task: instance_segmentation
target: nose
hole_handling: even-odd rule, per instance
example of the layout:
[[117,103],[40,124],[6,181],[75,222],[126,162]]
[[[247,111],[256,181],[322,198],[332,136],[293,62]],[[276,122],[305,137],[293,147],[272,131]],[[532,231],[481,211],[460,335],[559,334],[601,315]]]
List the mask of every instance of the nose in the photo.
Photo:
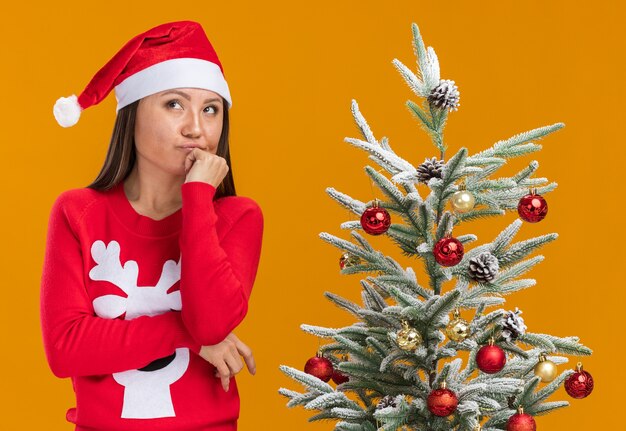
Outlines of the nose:
[[195,114],[190,111],[188,111],[184,120],[184,123],[181,132],[185,137],[195,139],[200,137],[202,133],[200,121],[200,114]]

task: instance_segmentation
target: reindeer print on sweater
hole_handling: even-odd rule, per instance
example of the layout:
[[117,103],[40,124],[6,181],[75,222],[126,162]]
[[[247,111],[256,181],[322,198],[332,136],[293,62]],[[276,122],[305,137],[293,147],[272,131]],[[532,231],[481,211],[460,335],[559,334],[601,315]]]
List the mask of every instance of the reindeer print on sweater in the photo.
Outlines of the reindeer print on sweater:
[[[137,286],[139,267],[136,261],[129,260],[123,264],[120,260],[120,244],[114,240],[106,244],[99,239],[92,244],[91,251],[93,259],[97,264],[90,270],[89,275],[92,280],[112,282],[128,296],[110,295],[99,296],[93,300],[94,310],[98,316],[111,319],[117,318],[125,313],[125,321],[143,315],[156,315],[172,310],[181,310],[181,300],[179,291],[167,293],[168,289],[180,280],[180,261],[167,260],[164,264],[160,278],[156,286]],[[121,418],[151,418],[175,416],[170,390],[170,385],[178,380],[187,370],[189,363],[189,348],[178,348],[173,355],[156,360],[147,366],[140,369],[130,370],[112,374],[115,381],[125,387]]]

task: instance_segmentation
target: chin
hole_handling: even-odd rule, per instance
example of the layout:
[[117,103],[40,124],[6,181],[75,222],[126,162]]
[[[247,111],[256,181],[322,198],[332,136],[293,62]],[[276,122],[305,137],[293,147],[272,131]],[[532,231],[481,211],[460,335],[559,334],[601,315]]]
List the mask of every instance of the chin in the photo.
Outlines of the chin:
[[163,165],[162,170],[168,174],[177,177],[181,176],[183,177],[186,175],[185,168],[181,160],[181,164],[177,164],[176,166],[164,166]]

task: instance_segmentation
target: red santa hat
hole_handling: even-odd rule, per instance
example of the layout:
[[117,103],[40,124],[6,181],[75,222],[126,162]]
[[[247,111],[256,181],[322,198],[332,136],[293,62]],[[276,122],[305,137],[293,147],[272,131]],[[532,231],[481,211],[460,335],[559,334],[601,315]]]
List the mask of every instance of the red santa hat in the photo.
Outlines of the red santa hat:
[[79,96],[61,97],[56,101],[53,112],[58,123],[64,127],[70,127],[77,123],[82,110],[99,103],[114,89],[117,101],[116,111],[146,96],[169,89],[186,87],[206,89],[215,92],[224,98],[231,108],[232,101],[221,63],[200,24],[192,21],[179,21],[159,25],[131,39],[95,75]]

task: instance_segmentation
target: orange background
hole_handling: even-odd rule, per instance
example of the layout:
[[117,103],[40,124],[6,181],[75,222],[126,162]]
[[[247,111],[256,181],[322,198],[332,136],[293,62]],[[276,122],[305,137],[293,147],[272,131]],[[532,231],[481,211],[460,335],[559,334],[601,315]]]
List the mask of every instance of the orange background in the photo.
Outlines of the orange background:
[[[306,424],[311,413],[301,408],[288,410],[277,391],[280,386],[301,390],[301,386],[278,371],[279,363],[299,367],[316,351],[318,340],[298,329],[301,322],[339,328],[353,320],[322,297],[325,289],[358,301],[359,277],[338,275],[339,252],[316,237],[323,230],[348,238],[338,225],[349,217],[323,190],[329,185],[364,201],[372,199],[372,188],[362,168],[369,161],[363,152],[343,142],[343,137],[359,137],[350,112],[350,99],[355,98],[377,137],[388,136],[395,151],[416,165],[437,153],[404,105],[408,98],[416,100],[391,63],[394,57],[413,67],[410,24],[417,22],[425,40],[438,54],[443,78],[455,80],[461,92],[461,108],[450,115],[445,137],[449,156],[465,145],[471,154],[522,131],[562,121],[567,127],[543,140],[544,151],[511,162],[505,173],[514,173],[534,158],[541,162],[538,174],[560,183],[556,191],[547,195],[551,212],[540,225],[525,224],[517,239],[558,231],[561,237],[541,250],[547,259],[530,273],[538,285],[508,297],[507,309],[521,308],[530,331],[561,336],[578,335],[595,353],[583,361],[596,380],[595,392],[586,400],[572,400],[561,390],[554,399],[570,399],[572,406],[537,419],[539,430],[615,429],[624,425],[615,413],[624,393],[623,339],[624,271],[623,185],[624,47],[624,12],[618,2],[524,1],[397,2],[382,8],[381,2],[343,1],[301,3],[239,2],[107,2],[105,7],[74,1],[4,6],[2,69],[3,101],[2,181],[5,199],[2,215],[3,312],[0,316],[3,379],[1,397],[2,429],[72,430],[63,415],[75,403],[70,381],[54,378],[45,361],[39,325],[39,287],[48,215],[53,200],[65,189],[84,186],[94,179],[104,159],[115,116],[115,96],[85,111],[78,125],[66,130],[55,124],[51,109],[57,97],[78,94],[101,66],[131,37],[163,22],[188,18],[201,22],[220,56],[233,94],[232,129],[233,170],[239,194],[254,197],[264,210],[266,226],[262,259],[248,317],[237,334],[253,348],[258,365],[257,376],[238,375],[242,404],[240,430],[331,430],[332,423]],[[460,227],[459,233],[476,233],[481,243],[489,241],[516,217],[512,214]],[[374,246],[399,257],[399,251],[384,238],[369,238]],[[404,264],[420,268],[419,262],[398,259]]]

